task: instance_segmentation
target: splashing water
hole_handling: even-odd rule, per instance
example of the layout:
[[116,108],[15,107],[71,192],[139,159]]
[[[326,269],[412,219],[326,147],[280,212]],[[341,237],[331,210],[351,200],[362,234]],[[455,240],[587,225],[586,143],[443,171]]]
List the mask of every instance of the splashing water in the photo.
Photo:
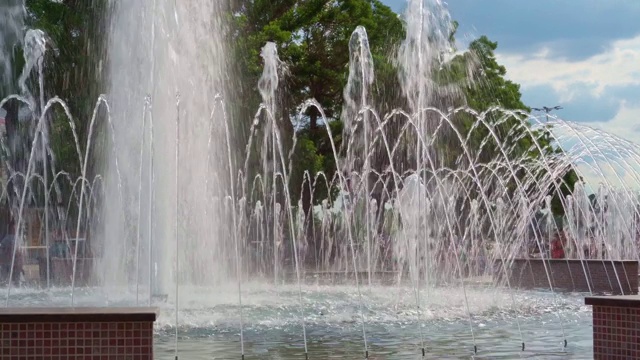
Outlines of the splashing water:
[[[104,238],[115,239],[106,246],[103,261],[98,270],[109,284],[148,282],[148,270],[139,271],[137,279],[129,275],[137,267],[150,269],[158,262],[158,274],[152,285],[160,293],[170,293],[174,282],[213,284],[234,274],[233,265],[229,266],[234,247],[220,240],[231,238],[221,228],[231,220],[229,212],[210,199],[217,198],[224,202],[228,194],[222,190],[234,185],[229,180],[228,156],[232,156],[232,162],[235,167],[235,154],[228,154],[224,128],[225,112],[223,105],[225,73],[224,25],[221,20],[222,2],[193,1],[187,6],[179,6],[174,1],[158,0],[143,2],[117,1],[114,11],[110,39],[111,92],[108,96],[113,113],[115,150],[122,173],[122,189],[114,180],[106,185],[107,196],[115,201],[108,201]],[[176,146],[180,146],[180,158],[177,170],[171,160]],[[180,117],[181,143],[176,145],[175,120]],[[176,230],[181,235],[181,250],[176,254],[174,242]],[[175,171],[182,173],[179,190],[173,182]],[[113,163],[111,159],[105,166],[107,174],[113,174]],[[137,261],[132,250],[137,248],[144,255]],[[173,264],[177,258],[182,265],[176,275]],[[179,92],[181,101],[178,115],[175,98]],[[180,230],[173,228],[176,216],[179,220]],[[149,106],[144,108],[145,98],[149,98]],[[174,204],[176,197],[180,199],[177,209]],[[139,192],[139,188],[152,190]],[[145,148],[140,148],[142,138]],[[131,121],[143,118],[147,121]]]
[[[303,186],[313,205],[307,213],[290,189],[297,137],[287,138],[288,113],[279,106],[286,66],[278,57],[277,44],[269,43],[261,50],[265,68],[257,86],[263,101],[253,119],[230,119],[227,88],[235,85],[229,75],[223,3],[195,0],[181,7],[171,0],[138,1],[114,1],[109,40],[109,93],[97,100],[84,150],[67,105],[57,97],[45,100],[42,59],[48,47],[46,34],[36,29],[23,31],[24,4],[16,3],[0,14],[0,23],[11,25],[0,30],[0,69],[7,78],[13,78],[9,47],[22,46],[26,61],[17,94],[0,100],[0,108],[14,100],[30,107],[33,127],[27,168],[14,169],[5,157],[6,176],[0,200],[9,202],[21,225],[29,207],[44,192],[45,218],[71,228],[63,237],[68,245],[88,232],[95,258],[88,266],[93,279],[84,281],[78,246],[70,247],[73,260],[72,282],[46,295],[30,289],[7,289],[6,298],[36,304],[68,305],[69,285],[73,304],[100,304],[155,303],[154,296],[165,294],[159,327],[198,327],[253,331],[267,327],[294,328],[307,353],[307,327],[356,325],[367,350],[368,332],[382,324],[419,326],[423,351],[425,346],[424,324],[438,320],[469,324],[473,342],[482,322],[504,317],[519,323],[516,337],[524,338],[520,323],[552,311],[580,309],[573,298],[517,291],[492,280],[495,261],[527,256],[535,244],[544,244],[558,226],[553,214],[555,196],[565,210],[562,228],[568,239],[566,257],[584,259],[587,248],[590,257],[601,259],[638,259],[640,147],[605,132],[555,118],[543,122],[528,113],[495,108],[479,113],[465,106],[460,86],[437,84],[433,75],[452,53],[450,15],[439,0],[410,0],[406,11],[407,37],[398,51],[399,79],[408,105],[385,114],[376,113],[373,92],[375,70],[365,27],[356,28],[349,43],[350,59],[341,120],[345,123],[341,150],[329,126],[325,127],[338,171],[331,177],[324,173],[304,175]],[[71,126],[82,174],[74,179],[64,171],[40,172],[44,152],[51,152],[45,117],[59,105]],[[96,158],[91,140],[99,130],[105,132],[111,154],[94,173],[86,165]],[[574,166],[583,177],[569,196],[562,193],[563,175]],[[534,158],[527,154],[546,146],[546,128],[554,144],[565,150]],[[316,106],[324,124],[331,122],[314,99],[300,104],[300,116]],[[239,134],[236,122],[252,123],[245,141]],[[531,138],[531,148],[524,152],[515,145],[524,135]],[[336,197],[316,198],[319,188],[335,189]],[[452,162],[441,149],[443,144],[459,150]],[[474,118],[470,129],[461,129],[460,114]],[[517,125],[506,134],[497,129],[515,118]],[[60,186],[73,189],[62,202]],[[21,259],[20,250],[14,250],[12,266]],[[485,160],[483,150],[491,148],[491,159]],[[35,73],[39,90],[32,90]],[[485,133],[479,143],[472,136]]]
[[2,95],[6,96],[11,87],[10,86],[11,81],[14,77],[13,57],[16,52],[16,49],[20,48],[24,35],[24,19],[26,12],[23,0],[8,0],[0,4],[0,23],[2,26],[2,30],[0,33],[0,73],[2,76],[0,79],[0,90]]

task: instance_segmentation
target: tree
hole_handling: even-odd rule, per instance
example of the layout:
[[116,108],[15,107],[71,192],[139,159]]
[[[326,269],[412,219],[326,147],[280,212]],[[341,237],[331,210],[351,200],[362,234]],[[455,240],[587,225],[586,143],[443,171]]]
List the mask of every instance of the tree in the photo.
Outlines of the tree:
[[[349,39],[357,26],[362,24],[367,30],[371,49],[377,67],[383,69],[381,77],[385,82],[377,86],[378,94],[385,99],[390,97],[386,81],[395,75],[389,58],[393,48],[404,35],[402,23],[397,15],[378,0],[257,0],[236,5],[233,34],[239,73],[245,74],[241,92],[246,95],[253,94],[251,101],[244,101],[245,116],[250,117],[260,101],[253,87],[261,71],[260,49],[268,40],[278,43],[279,58],[288,66],[288,74],[282,86],[286,87],[288,109],[281,109],[289,119],[298,118],[297,108],[303,101],[313,98],[319,102],[330,122],[338,122],[342,104],[342,93],[347,79],[349,56]],[[323,169],[330,179],[335,171],[334,154],[329,144],[327,132],[315,108],[310,108],[303,117],[305,124],[298,124],[299,136],[302,140],[309,140],[314,144],[316,155],[322,159]],[[313,169],[303,165],[290,171],[299,173],[309,171],[314,175]],[[301,147],[299,151],[310,151],[311,147]],[[282,133],[291,134],[292,129],[285,129]],[[305,198],[305,210],[311,205]],[[318,164],[313,161],[306,164]],[[300,175],[291,177],[300,179]],[[315,198],[322,198],[321,193]]]
[[[47,53],[45,61],[45,69],[55,69],[55,71],[45,71],[45,99],[58,95],[66,102],[75,118],[75,124],[80,141],[84,143],[87,141],[89,122],[98,97],[104,91],[106,75],[104,60],[106,53],[106,33],[108,17],[103,15],[109,13],[109,0],[66,0],[62,1],[40,0],[26,0],[28,27],[43,30],[49,38],[51,48]],[[75,175],[80,175],[80,165],[74,141],[66,116],[57,108],[50,120],[50,137],[52,150],[59,167]],[[81,144],[81,148],[85,149],[85,144]]]
[[[466,105],[478,112],[483,112],[495,107],[528,113],[531,109],[523,103],[521,98],[520,85],[506,79],[506,68],[498,63],[494,53],[498,46],[497,42],[492,42],[485,35],[470,43],[468,51],[455,57],[447,68],[447,78],[455,81],[469,80],[463,88]],[[500,112],[489,112],[486,120],[488,124],[493,125],[497,140],[493,138],[486,126],[474,126],[475,117],[462,113],[458,118],[464,133],[469,139],[469,147],[476,153],[477,161],[485,163],[503,155],[499,152],[499,145],[503,145],[508,157],[512,159],[529,158],[533,164],[544,157],[550,158],[563,151],[552,142],[553,138],[548,128],[532,129],[528,123],[524,122],[522,117],[510,116],[503,120]],[[575,183],[581,181],[574,168],[570,166],[566,171],[546,192],[553,197],[552,207],[555,216],[564,216],[564,198],[573,192]],[[447,149],[448,154],[456,154],[456,159],[462,155],[453,149]],[[521,179],[526,175],[523,170],[519,170],[515,176]],[[478,68],[480,71],[473,71],[469,77],[469,69]],[[539,172],[537,176],[541,178],[548,174]],[[510,188],[516,188],[512,178]]]
[[[107,0],[60,0],[24,0],[26,11],[25,26],[29,29],[40,30],[45,34],[47,50],[43,59],[43,70],[44,88],[41,94],[39,83],[40,74],[34,68],[27,74],[26,91],[33,95],[35,106],[33,119],[38,119],[43,110],[39,100],[41,96],[46,101],[58,95],[68,106],[79,139],[81,151],[85,152],[89,124],[98,96],[104,89],[105,73],[103,63],[106,52],[106,26],[108,10],[111,2]],[[73,178],[81,174],[81,164],[67,114],[56,104],[46,113],[44,127],[48,142],[45,169],[39,153],[36,157],[37,163],[32,171],[42,174],[46,172],[51,174],[60,170],[67,171]],[[18,121],[19,103],[14,101],[8,103],[9,115],[7,119],[7,137],[11,147],[9,153],[5,154],[14,171],[26,172],[30,154],[35,150],[31,148],[35,127],[35,121]],[[14,65],[13,78],[6,81],[14,86],[4,92],[18,93],[17,78],[25,64],[22,47],[15,47],[12,61]],[[68,183],[59,177],[57,189],[61,189],[60,198],[53,200],[66,203],[72,189]],[[94,142],[99,142],[106,136],[95,136],[101,131],[94,128]],[[44,187],[31,189],[36,192],[42,202]],[[89,173],[97,162],[90,161]],[[95,146],[91,155],[98,156]],[[14,195],[18,192],[10,191],[9,195]],[[53,176],[49,175],[49,181],[53,181]]]
[[[404,35],[403,25],[398,16],[378,0],[252,0],[232,3],[233,24],[230,43],[234,45],[236,71],[241,79],[232,97],[243,101],[232,105],[233,118],[251,120],[261,100],[255,88],[262,69],[260,50],[268,40],[277,44],[279,57],[287,67],[281,75],[277,98],[277,116],[285,155],[294,144],[288,140],[295,135],[297,139],[293,152],[292,167],[286,170],[289,175],[288,191],[291,196],[291,206],[297,208],[299,202],[306,217],[305,231],[310,239],[313,216],[312,204],[337,196],[337,189],[320,180],[311,191],[308,181],[313,181],[321,171],[330,183],[338,169],[326,126],[330,129],[337,149],[342,149],[342,124],[340,117],[343,101],[343,90],[347,82],[349,57],[349,41],[354,30],[361,24],[367,29],[370,47],[378,74],[375,95],[378,100],[373,103],[391,107],[393,97],[399,93],[395,68],[390,60],[396,46]],[[311,107],[303,114],[299,114],[299,106],[308,99],[314,99],[323,107],[328,123],[322,122],[317,108]],[[260,158],[254,137],[248,169],[261,169],[261,164],[267,157]],[[248,138],[249,120],[235,121],[240,140]],[[270,201],[283,203],[284,199],[275,192]],[[257,173],[249,173],[246,178],[253,179]]]

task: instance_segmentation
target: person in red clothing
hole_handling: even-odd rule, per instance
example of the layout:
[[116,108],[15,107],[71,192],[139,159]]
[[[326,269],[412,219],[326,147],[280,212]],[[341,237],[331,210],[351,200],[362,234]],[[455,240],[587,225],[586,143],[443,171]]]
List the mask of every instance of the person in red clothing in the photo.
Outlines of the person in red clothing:
[[551,244],[551,258],[554,259],[562,259],[565,257],[564,246],[564,239],[561,235],[557,233],[553,240]]

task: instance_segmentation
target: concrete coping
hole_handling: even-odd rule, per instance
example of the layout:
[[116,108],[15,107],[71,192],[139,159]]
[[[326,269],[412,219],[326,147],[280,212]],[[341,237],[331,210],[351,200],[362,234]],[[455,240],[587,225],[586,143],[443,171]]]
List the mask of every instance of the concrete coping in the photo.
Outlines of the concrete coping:
[[[519,262],[539,262],[541,261],[553,263],[589,263],[622,264],[638,263],[638,260],[623,260],[601,259],[563,259],[541,258],[537,258],[534,257],[530,258],[514,258],[510,261]],[[499,262],[503,261],[502,259],[498,259]]]
[[144,307],[121,308],[115,307],[75,307],[31,308],[26,307],[22,308],[0,308],[0,323],[31,323],[54,322],[154,322],[157,318],[158,311],[156,308]]
[[598,306],[617,307],[636,308],[640,308],[640,295],[621,295],[617,296],[591,296],[585,298],[585,305]]

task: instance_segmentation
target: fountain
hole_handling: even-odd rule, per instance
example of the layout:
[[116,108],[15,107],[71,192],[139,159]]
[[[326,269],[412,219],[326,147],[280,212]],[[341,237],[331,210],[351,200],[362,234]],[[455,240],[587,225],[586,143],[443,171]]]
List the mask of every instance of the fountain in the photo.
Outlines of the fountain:
[[[77,134],[75,117],[59,97],[47,98],[44,90],[45,56],[56,49],[41,30],[23,31],[24,6],[18,1],[0,21],[11,26],[0,32],[0,72],[13,79],[6,41],[19,42],[27,61],[15,96],[3,93],[0,108],[13,106],[13,116],[30,125],[26,135],[3,137],[2,201],[16,223],[6,287],[0,291],[8,306],[108,307],[155,306],[160,310],[155,329],[156,357],[239,356],[274,354],[280,357],[432,357],[477,355],[510,358],[525,352],[539,356],[591,354],[584,327],[591,321],[579,295],[562,292],[558,278],[587,285],[569,289],[592,294],[601,290],[637,293],[639,195],[633,186],[640,180],[639,146],[599,130],[552,117],[540,119],[526,112],[499,108],[478,112],[465,105],[463,84],[441,84],[432,76],[451,54],[451,18],[439,0],[410,0],[406,12],[407,37],[397,53],[398,74],[407,106],[379,114],[374,98],[375,68],[365,27],[356,27],[349,43],[350,61],[341,119],[345,126],[341,135],[326,129],[337,170],[334,175],[303,173],[300,194],[291,191],[299,139],[286,131],[289,115],[280,106],[288,66],[278,58],[278,44],[266,43],[261,53],[264,69],[257,86],[262,100],[252,119],[236,119],[228,98],[233,84],[225,38],[224,3],[196,0],[182,7],[170,0],[112,1],[108,59],[109,90],[97,99],[85,134]],[[54,120],[70,127],[80,169],[57,169],[49,131]],[[331,123],[319,103],[312,99],[300,104],[299,116],[315,108],[323,124]],[[550,259],[554,234],[564,233],[563,259]],[[565,175],[574,169],[584,178],[568,193]],[[41,231],[34,231],[29,211],[40,208]],[[37,277],[23,269],[39,261]],[[325,198],[317,198],[320,188],[335,190]],[[526,150],[517,147],[523,137],[531,144]],[[526,271],[536,274],[532,280],[523,281]],[[563,208],[561,225],[557,218],[557,207]],[[243,136],[240,121],[250,125]],[[16,148],[27,148],[27,155],[17,153]]]

